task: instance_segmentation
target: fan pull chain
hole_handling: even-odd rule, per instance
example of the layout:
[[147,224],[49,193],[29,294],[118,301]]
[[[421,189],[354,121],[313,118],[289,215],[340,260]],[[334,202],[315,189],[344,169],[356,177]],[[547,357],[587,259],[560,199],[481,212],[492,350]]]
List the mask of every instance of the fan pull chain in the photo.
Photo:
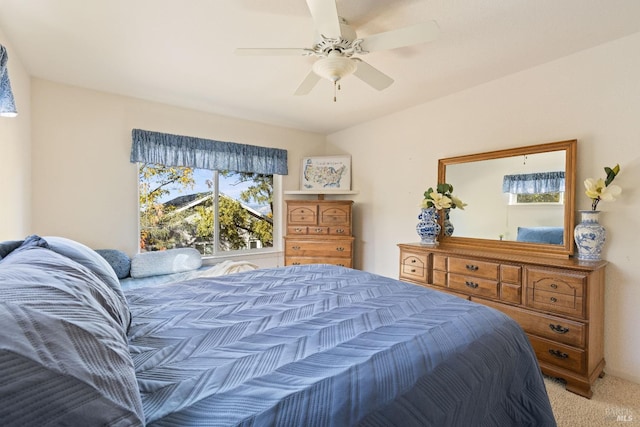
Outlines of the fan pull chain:
[[341,87],[338,81],[334,81],[334,102],[338,101],[337,100],[337,91],[341,90]]

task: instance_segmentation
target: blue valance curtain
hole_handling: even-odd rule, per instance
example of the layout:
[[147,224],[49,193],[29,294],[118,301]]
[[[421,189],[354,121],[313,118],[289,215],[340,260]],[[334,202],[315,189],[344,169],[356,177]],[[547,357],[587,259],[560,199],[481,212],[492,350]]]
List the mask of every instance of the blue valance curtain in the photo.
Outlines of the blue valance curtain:
[[524,194],[532,194],[565,192],[565,172],[559,171],[557,172],[544,172],[524,174],[505,175],[503,178],[503,193]]
[[0,116],[7,117],[15,117],[17,114],[14,97],[12,91],[7,67],[8,55],[4,46],[0,45]]
[[288,175],[287,150],[197,138],[150,131],[138,129],[132,129],[132,147],[130,161],[159,164],[170,166],[182,166],[214,170],[224,170],[264,174],[273,174]]

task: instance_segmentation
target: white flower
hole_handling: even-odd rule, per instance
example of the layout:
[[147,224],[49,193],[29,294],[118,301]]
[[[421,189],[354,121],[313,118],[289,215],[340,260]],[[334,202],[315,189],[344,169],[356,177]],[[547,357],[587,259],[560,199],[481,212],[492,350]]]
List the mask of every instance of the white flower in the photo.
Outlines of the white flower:
[[594,199],[600,198],[600,200],[610,201],[614,201],[616,197],[620,195],[622,190],[619,186],[612,184],[606,187],[603,179],[595,180],[591,178],[587,178],[584,183],[586,189],[585,193],[589,198]]
[[464,210],[464,207],[468,205],[467,204],[462,202],[460,199],[455,196],[451,195],[451,199],[453,203],[453,207],[463,210]]
[[432,192],[431,195],[430,195],[433,201],[434,206],[438,209],[442,209],[451,208],[452,202],[450,198],[445,195],[436,192]]
[[584,181],[585,193],[592,201],[592,210],[596,210],[598,204],[600,200],[613,201],[620,195],[622,190],[619,186],[611,184],[620,170],[619,164],[612,169],[607,167],[605,169],[607,176],[606,182],[604,179],[597,179],[589,178]]
[[422,208],[428,208],[432,207],[438,210],[445,209],[453,209],[458,208],[463,209],[466,204],[456,197],[451,194],[453,190],[453,186],[447,183],[437,184],[435,191],[431,186],[427,191],[424,192],[424,198],[422,201]]

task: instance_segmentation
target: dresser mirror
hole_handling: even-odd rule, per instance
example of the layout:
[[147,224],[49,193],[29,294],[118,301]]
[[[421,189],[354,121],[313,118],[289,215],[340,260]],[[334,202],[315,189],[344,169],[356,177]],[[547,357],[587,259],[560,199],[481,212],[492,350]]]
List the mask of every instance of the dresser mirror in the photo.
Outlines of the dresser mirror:
[[438,183],[446,182],[454,186],[453,194],[467,204],[464,210],[454,209],[450,210],[450,220],[454,227],[453,236],[443,236],[439,240],[444,243],[480,249],[504,250],[567,257],[573,253],[574,208],[577,140],[570,140],[440,159],[438,163]]

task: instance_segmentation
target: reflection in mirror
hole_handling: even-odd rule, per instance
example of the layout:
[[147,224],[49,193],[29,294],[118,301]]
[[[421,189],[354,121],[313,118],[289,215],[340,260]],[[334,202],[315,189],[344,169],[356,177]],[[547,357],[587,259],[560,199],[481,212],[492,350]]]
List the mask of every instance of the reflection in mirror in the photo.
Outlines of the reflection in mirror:
[[[447,182],[454,185],[455,193],[469,205],[464,211],[452,210],[450,214],[451,220],[455,227],[455,236],[505,240],[518,240],[518,229],[542,227],[553,227],[560,228],[560,242],[555,239],[554,244],[562,244],[562,232],[564,217],[564,184],[560,191],[553,192],[559,196],[557,202],[537,201],[535,197],[527,199],[519,196],[527,189],[508,188],[513,192],[504,192],[503,185],[506,176],[562,171],[564,177],[565,161],[565,151],[554,151],[553,152],[509,157],[452,165],[447,168]],[[554,194],[542,187],[543,194]],[[522,229],[519,240],[523,239]],[[533,194],[538,194],[532,189]]]
[[444,159],[439,160],[439,182],[446,182],[454,186],[454,193],[467,204],[466,210],[452,209],[449,217],[455,228],[454,236],[441,239],[449,243],[462,243],[466,246],[475,246],[527,250],[569,256],[573,249],[573,201],[574,197],[576,141],[553,143]]

